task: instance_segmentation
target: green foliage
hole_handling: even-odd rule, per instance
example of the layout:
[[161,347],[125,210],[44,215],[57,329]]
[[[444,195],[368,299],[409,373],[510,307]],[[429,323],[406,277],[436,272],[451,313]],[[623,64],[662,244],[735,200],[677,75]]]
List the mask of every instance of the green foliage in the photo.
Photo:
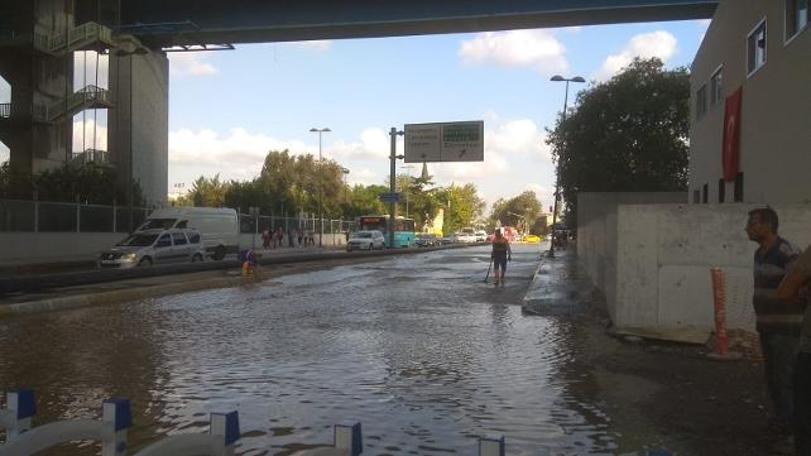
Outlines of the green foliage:
[[[356,185],[350,188],[344,185],[343,167],[335,161],[325,160],[320,163],[311,155],[293,155],[285,150],[268,152],[259,176],[249,181],[221,181],[218,176],[207,178],[202,176],[195,180],[189,193],[176,201],[176,205],[213,206],[224,206],[237,208],[244,213],[251,207],[259,207],[262,214],[284,214],[293,215],[301,212],[318,214],[319,195],[323,196],[323,211],[326,218],[354,218],[362,215],[387,214],[389,208],[378,200],[379,194],[390,191],[388,185]],[[437,214],[440,207],[445,209],[445,232],[449,233],[472,224],[482,213],[484,204],[473,184],[434,188],[431,176],[416,178],[403,175],[396,178],[398,191],[408,195],[410,217],[414,218],[418,228]],[[405,215],[405,194],[398,208],[398,215]]]
[[[8,161],[0,166],[0,193],[3,197],[31,199],[36,190],[38,200],[47,201],[72,202],[78,201],[93,204],[112,204],[115,200],[119,205],[129,201],[126,186],[121,184],[115,168],[101,165],[92,162],[81,164],[67,163],[58,168],[45,171],[35,176],[15,176],[12,172]],[[138,206],[144,205],[144,200],[141,188],[137,182],[132,182],[133,205]]]
[[538,223],[538,218],[542,211],[541,205],[533,191],[526,191],[508,200],[502,199],[497,200],[493,205],[491,212],[490,218],[492,226],[497,225],[499,221],[501,225],[518,227],[521,231],[529,231],[533,234],[542,234],[542,223]]
[[577,192],[619,192],[681,191],[686,188],[688,167],[689,105],[690,89],[687,69],[665,70],[663,63],[657,58],[645,60],[636,59],[622,72],[606,82],[598,84],[579,94],[576,108],[569,112],[565,122],[561,117],[547,139],[560,166],[560,183],[566,211],[565,218],[568,224],[575,225]]

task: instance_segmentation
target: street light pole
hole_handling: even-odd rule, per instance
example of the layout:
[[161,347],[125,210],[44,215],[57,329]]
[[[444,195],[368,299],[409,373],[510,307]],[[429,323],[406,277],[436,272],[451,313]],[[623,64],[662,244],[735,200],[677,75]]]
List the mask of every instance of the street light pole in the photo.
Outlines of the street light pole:
[[319,194],[319,248],[322,248],[323,244],[323,202],[323,174],[322,147],[322,133],[332,132],[329,128],[311,128],[310,132],[318,133],[319,143],[319,163],[318,172]]
[[[548,253],[550,257],[554,257],[554,247],[556,239],[555,228],[557,221],[558,208],[560,197],[560,155],[558,155],[558,159],[556,165],[556,183],[555,187],[553,213],[552,230],[552,234],[550,242],[550,247]],[[569,82],[585,83],[585,78],[578,76],[571,78],[565,78],[559,75],[555,75],[550,80],[554,82],[566,82],[564,102],[561,125],[563,128],[567,117]]]

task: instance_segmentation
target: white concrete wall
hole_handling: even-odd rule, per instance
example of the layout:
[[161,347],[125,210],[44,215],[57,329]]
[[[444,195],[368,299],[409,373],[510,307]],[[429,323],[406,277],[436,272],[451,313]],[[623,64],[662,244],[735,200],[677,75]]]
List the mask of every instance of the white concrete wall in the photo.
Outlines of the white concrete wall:
[[93,260],[102,250],[110,247],[127,236],[127,233],[78,233],[44,232],[40,233],[26,232],[0,232],[0,264],[15,264],[38,263],[52,261],[72,261]]
[[682,192],[656,192],[644,193],[630,192],[626,193],[592,192],[578,193],[578,232],[577,251],[580,264],[585,270],[594,285],[603,292],[607,300],[610,316],[615,322],[617,275],[617,208],[619,204],[658,203],[685,203],[688,195]]
[[[606,229],[607,233],[616,233],[616,263],[603,266],[605,272],[615,268],[615,276],[607,278],[604,287],[612,320],[618,328],[687,328],[710,329],[714,326],[710,268],[719,266],[727,273],[727,327],[754,331],[754,315],[751,302],[752,290],[752,263],[756,244],[748,240],[744,230],[748,211],[759,206],[742,204],[708,205],[618,205],[615,222],[609,215],[604,223],[616,225],[616,230]],[[780,234],[801,249],[811,243],[811,205],[774,206],[780,218]],[[582,251],[578,246],[579,255],[596,259],[602,252]],[[610,287],[612,280],[615,285],[613,292]]]

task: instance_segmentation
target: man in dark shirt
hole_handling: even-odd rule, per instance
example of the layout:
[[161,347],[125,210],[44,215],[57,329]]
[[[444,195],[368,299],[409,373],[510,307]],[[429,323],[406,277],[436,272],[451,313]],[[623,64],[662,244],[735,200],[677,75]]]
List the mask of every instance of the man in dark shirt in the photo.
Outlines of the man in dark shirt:
[[790,271],[778,288],[778,298],[800,309],[805,309],[799,351],[795,364],[794,379],[794,404],[795,426],[794,431],[796,452],[796,456],[811,456],[811,310],[809,290],[809,284],[811,284],[811,247],[808,247],[793,264]]
[[787,241],[778,236],[778,216],[772,208],[762,208],[750,211],[746,231],[751,240],[760,245],[754,255],[754,286],[753,303],[757,319],[756,327],[759,335],[765,363],[765,375],[778,423],[782,429],[789,431],[793,415],[793,367],[800,340],[799,336],[802,323],[802,314],[797,308],[776,299],[776,290],[784,277],[791,262],[797,258],[799,252]]

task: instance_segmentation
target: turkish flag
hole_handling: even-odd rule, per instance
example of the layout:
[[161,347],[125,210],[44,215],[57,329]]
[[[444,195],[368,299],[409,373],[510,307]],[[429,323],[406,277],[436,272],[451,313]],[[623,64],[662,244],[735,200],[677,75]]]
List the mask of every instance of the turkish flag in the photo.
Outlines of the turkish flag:
[[725,104],[724,130],[722,151],[723,179],[728,182],[734,181],[739,170],[740,158],[740,140],[742,101],[742,86],[733,93],[733,94],[726,98]]

